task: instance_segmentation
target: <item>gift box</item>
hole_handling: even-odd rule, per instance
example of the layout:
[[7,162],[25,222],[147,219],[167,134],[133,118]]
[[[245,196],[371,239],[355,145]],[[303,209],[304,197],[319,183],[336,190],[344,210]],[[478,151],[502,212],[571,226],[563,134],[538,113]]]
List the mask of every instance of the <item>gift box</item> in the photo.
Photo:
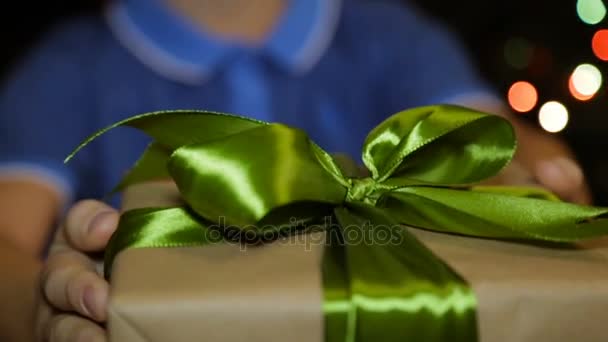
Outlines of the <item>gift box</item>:
[[[233,244],[215,245],[210,247],[156,248],[129,249],[115,259],[111,288],[108,329],[110,341],[156,342],[165,341],[324,341],[323,295],[320,266],[323,249],[323,236],[314,236],[299,243],[284,241],[248,248]],[[516,341],[521,342],[558,341],[605,342],[608,338],[608,239],[599,239],[563,249],[457,236],[412,229],[415,236],[469,281],[478,299],[479,341],[498,342]],[[125,193],[125,209],[176,204],[176,191],[170,183],[151,183],[132,187]]]
[[[130,118],[92,136],[80,148],[109,129],[122,125],[140,128],[155,139],[117,189],[126,192],[122,219],[106,250],[105,273],[111,284],[108,328],[111,341],[276,341],[546,341],[605,341],[608,335],[603,328],[603,318],[608,311],[608,251],[606,209],[563,203],[550,193],[536,188],[485,186],[479,184],[507,167],[515,150],[515,136],[505,119],[461,107],[433,106],[412,109],[392,116],[371,131],[363,147],[364,170],[347,166],[330,156],[298,129],[218,113],[183,111],[150,113]],[[170,178],[173,182],[149,183],[160,178]]]

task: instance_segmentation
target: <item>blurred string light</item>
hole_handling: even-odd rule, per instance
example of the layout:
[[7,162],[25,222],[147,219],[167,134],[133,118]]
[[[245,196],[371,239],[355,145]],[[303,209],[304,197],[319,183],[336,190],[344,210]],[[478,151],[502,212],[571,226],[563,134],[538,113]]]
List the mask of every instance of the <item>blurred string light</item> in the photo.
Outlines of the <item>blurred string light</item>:
[[533,109],[536,105],[538,100],[538,94],[536,89],[531,83],[524,81],[518,81],[511,86],[508,91],[508,101],[511,107],[516,111],[523,113],[528,112]]
[[516,69],[523,69],[527,67],[530,63],[532,58],[533,52],[533,48],[529,41],[525,39],[521,38],[512,38],[507,40],[504,46],[504,57],[507,63],[512,67]]
[[602,0],[577,0],[577,13],[580,19],[586,24],[593,25],[597,24],[603,20],[606,15],[606,7]]
[[567,108],[564,105],[557,101],[549,101],[542,105],[539,111],[539,122],[542,128],[548,132],[552,133],[556,133],[562,131],[567,125],[569,120],[569,116]]
[[608,61],[608,29],[599,29],[594,35],[592,39],[592,48],[595,55],[599,59],[604,61]]
[[602,75],[598,68],[591,64],[582,64],[577,66],[570,77],[569,86],[572,96],[580,100],[587,100],[595,95],[598,91],[602,84]]
[[541,46],[535,46],[533,50],[532,56],[528,69],[529,74],[538,77],[544,77],[551,73],[553,68],[554,60],[554,56],[551,50],[545,47]]
[[568,88],[572,96],[576,99],[580,101],[586,101],[591,99],[595,96],[591,95],[586,95],[579,93],[574,85],[573,78],[571,75],[569,78],[568,84]]

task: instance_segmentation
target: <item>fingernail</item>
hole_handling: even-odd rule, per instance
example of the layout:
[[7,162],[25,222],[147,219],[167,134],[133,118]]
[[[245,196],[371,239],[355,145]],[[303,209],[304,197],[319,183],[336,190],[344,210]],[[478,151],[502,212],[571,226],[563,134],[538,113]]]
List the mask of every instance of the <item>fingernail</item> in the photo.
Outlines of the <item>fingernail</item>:
[[569,179],[574,185],[579,186],[582,184],[584,178],[583,173],[581,169],[573,160],[566,158],[558,158],[554,161],[561,170],[565,177]]
[[582,183],[583,177],[583,173],[576,163],[570,159],[564,158],[557,158],[550,161],[544,161],[539,163],[540,172],[542,173],[544,177],[548,177],[557,182],[562,182],[567,181],[572,184],[579,185]]
[[98,227],[103,227],[103,223],[109,216],[114,215],[114,211],[103,211],[99,213],[89,222],[89,224],[87,228],[89,233],[96,229]]
[[83,294],[83,304],[85,312],[91,317],[95,317],[95,292],[93,287],[92,286],[88,286],[84,289]]
[[539,177],[543,183],[552,185],[553,187],[557,187],[563,191],[575,188],[581,185],[583,181],[583,176],[582,171],[575,162],[570,159],[564,158],[558,158],[550,160],[542,161],[538,162],[536,169]]
[[540,174],[542,179],[546,181],[549,181],[553,183],[560,183],[564,181],[565,176],[560,168],[555,162],[551,161],[540,161],[537,165],[537,173]]

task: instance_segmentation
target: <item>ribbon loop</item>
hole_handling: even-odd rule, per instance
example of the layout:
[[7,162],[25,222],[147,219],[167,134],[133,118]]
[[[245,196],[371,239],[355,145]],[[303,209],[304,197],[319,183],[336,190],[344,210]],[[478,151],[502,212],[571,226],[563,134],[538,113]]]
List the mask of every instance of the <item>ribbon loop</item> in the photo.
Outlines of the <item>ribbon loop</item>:
[[481,181],[496,174],[509,163],[515,151],[515,141],[513,129],[507,121],[499,117],[456,106],[440,105],[411,109],[392,116],[371,131],[366,140],[363,151],[363,160],[376,180],[382,182],[390,178],[402,178],[427,184],[446,185],[468,184]]
[[341,204],[346,194],[346,188],[322,167],[313,153],[308,138],[302,131],[278,124],[262,126],[202,144],[186,145],[176,150],[171,157],[168,166],[169,172],[189,206],[201,216],[215,222],[222,217],[227,225],[242,227],[252,227],[272,211],[283,206],[299,202],[317,202],[331,204]]

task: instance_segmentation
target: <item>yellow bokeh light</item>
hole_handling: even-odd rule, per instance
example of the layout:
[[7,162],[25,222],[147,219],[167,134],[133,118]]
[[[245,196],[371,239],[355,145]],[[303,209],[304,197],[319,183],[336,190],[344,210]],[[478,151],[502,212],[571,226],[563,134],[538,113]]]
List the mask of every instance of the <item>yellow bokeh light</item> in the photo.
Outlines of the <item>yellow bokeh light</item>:
[[567,126],[569,119],[569,114],[567,109],[564,105],[559,102],[555,101],[550,101],[542,105],[540,109],[538,118],[541,126],[544,130],[551,133],[555,133],[563,130]]
[[586,101],[591,99],[595,96],[593,95],[584,95],[578,92],[574,85],[572,77],[573,76],[569,77],[568,88],[572,96],[576,99],[580,101]]
[[573,88],[580,94],[584,96],[592,96],[598,91],[601,86],[603,81],[601,73],[598,68],[591,64],[581,64],[575,68],[571,76]]

